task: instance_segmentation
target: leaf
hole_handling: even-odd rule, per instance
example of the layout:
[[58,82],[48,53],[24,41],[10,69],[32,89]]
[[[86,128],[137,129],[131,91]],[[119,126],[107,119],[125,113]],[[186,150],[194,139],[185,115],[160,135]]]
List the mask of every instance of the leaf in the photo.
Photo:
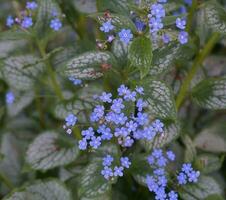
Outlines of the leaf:
[[37,20],[34,27],[35,28],[37,37],[41,39],[45,38],[50,32],[50,27],[49,29],[51,19],[53,19],[54,18],[52,13],[55,12],[60,16],[60,10],[55,0],[39,0],[38,3],[39,7],[38,8]]
[[161,148],[170,143],[178,137],[180,133],[180,127],[178,123],[170,123],[164,122],[165,127],[164,129],[164,133],[162,134],[157,135],[152,141],[142,140],[141,139],[141,144],[145,149],[148,152],[155,148]]
[[108,154],[112,155],[113,156],[115,160],[119,159],[119,153],[118,149],[115,145],[109,144],[107,145],[101,146],[92,156],[92,158],[87,167],[83,170],[79,181],[80,185],[78,192],[80,199],[85,200],[93,200],[109,199],[111,188],[111,181],[108,181],[104,179],[104,178],[101,174],[101,170],[103,169],[102,162],[102,158]]
[[167,45],[154,51],[153,52],[153,57],[152,64],[150,68],[150,75],[154,77],[154,76],[159,75],[169,70],[172,65],[173,65],[174,61],[178,58],[180,50],[180,46],[175,44],[176,43],[171,43]]
[[205,17],[206,19],[205,21],[213,31],[218,32],[224,34],[226,33],[226,12],[224,8],[218,3],[215,1],[209,1],[205,3],[203,8],[205,13]]
[[180,196],[185,200],[195,200],[199,199],[202,200],[206,198],[210,195],[215,194],[222,194],[222,189],[221,189],[219,184],[211,177],[205,176],[201,176],[197,184],[193,184],[187,185],[183,187],[183,192],[180,193]]
[[226,128],[225,121],[223,120],[218,120],[218,122],[216,123],[214,123],[210,126],[206,128],[205,128],[198,134],[194,140],[194,143],[196,147],[200,149],[205,151],[217,153],[222,152],[226,152],[226,139],[225,132]]
[[[29,55],[24,55],[26,56],[21,56],[11,57],[5,60],[3,70],[3,75],[10,86],[15,89],[25,91],[33,88],[35,80],[37,77],[41,72],[43,68],[43,66],[41,63],[37,64],[33,64],[37,62],[37,58],[33,56]],[[32,65],[32,66],[26,69],[22,68],[27,65]]]
[[184,143],[186,148],[185,150],[184,161],[188,163],[188,162],[192,163],[195,158],[197,153],[196,150],[196,149],[194,145],[192,140],[191,139],[188,135],[185,135],[183,138],[183,143]]
[[79,153],[78,147],[77,147],[76,143],[68,139],[59,137],[56,133],[52,132],[48,131],[50,132],[45,132],[37,137],[29,146],[28,150],[26,154],[26,161],[33,169],[40,170],[46,170],[51,169],[57,167],[66,165],[74,161],[77,157]]
[[212,78],[206,79],[200,82],[197,86],[193,88],[192,93],[192,97],[195,103],[204,108],[216,110],[219,109],[226,109],[226,77],[222,77],[224,78]]
[[112,48],[111,50],[117,60],[119,60],[118,63],[120,63],[123,67],[126,64],[127,60],[128,49],[128,45],[127,45],[123,42],[117,39],[115,39],[113,43]]
[[[117,14],[110,14],[111,16],[111,24],[116,28],[113,30],[120,31],[122,29],[129,29],[133,32],[136,32],[136,27],[134,23],[133,23],[131,19],[126,16],[121,15]],[[99,13],[90,15],[89,16],[93,18],[101,25],[105,22],[109,20],[110,19],[106,19],[106,16],[105,18],[104,13]]]
[[18,114],[33,101],[34,97],[34,93],[29,91],[28,92],[24,92],[18,93],[19,92],[14,93],[17,95],[15,95],[16,97],[13,103],[14,104],[8,105],[7,104],[7,109],[10,116],[12,117],[17,115]]
[[170,88],[163,82],[155,80],[148,80],[144,82],[144,86],[145,92],[147,95],[146,102],[147,100],[148,106],[148,112],[154,116],[155,117],[165,119],[171,119],[175,120],[176,118],[176,113],[175,102],[173,94]]
[[220,169],[222,165],[222,161],[220,159],[217,155],[209,154],[202,154],[201,156],[200,154],[196,160],[196,163],[202,167],[202,173],[207,173],[205,174],[211,173]]
[[[3,158],[0,162],[0,172],[6,176],[12,183],[16,185],[20,184],[21,180],[21,176],[20,172],[22,167],[21,168],[22,161],[21,154],[22,154],[20,145],[17,140],[17,139],[13,134],[7,133],[5,134],[3,134],[1,140],[1,147],[0,152],[3,156]],[[0,183],[0,188],[3,189],[4,189],[1,185]]]
[[74,0],[75,7],[78,8],[79,11],[85,13],[93,13],[97,12],[96,7],[96,1],[82,0],[76,0],[75,2]]
[[69,190],[66,188],[64,184],[56,179],[51,179],[53,180],[43,181],[40,180],[33,183],[34,184],[27,185],[15,191],[11,194],[4,198],[4,200],[32,200],[61,200],[65,199],[66,200],[72,200],[71,194]]
[[90,80],[99,78],[103,76],[104,72],[108,70],[110,68],[114,66],[115,60],[113,56],[110,52],[102,52],[98,51],[96,52],[88,52],[78,56],[72,59],[67,63],[66,68],[64,72],[67,76],[76,78],[81,79]]
[[151,66],[153,54],[152,56],[152,43],[150,39],[143,36],[144,37],[139,37],[133,40],[130,46],[128,56],[131,63],[131,64],[139,69],[141,73],[141,77],[144,77],[148,73]]
[[223,196],[216,194],[212,194],[214,195],[211,195],[204,199],[207,200],[224,200]]
[[9,31],[0,32],[0,41],[4,41],[9,40],[9,41],[16,40],[26,39],[32,36],[31,35],[31,34],[26,31],[16,30],[7,30]]
[[109,10],[113,12],[118,13],[125,15],[129,14],[130,10],[129,11],[128,5],[129,1],[127,0],[123,0],[119,1],[115,0],[108,1],[110,0],[97,0],[96,3],[98,10],[99,11],[103,12],[107,10]]

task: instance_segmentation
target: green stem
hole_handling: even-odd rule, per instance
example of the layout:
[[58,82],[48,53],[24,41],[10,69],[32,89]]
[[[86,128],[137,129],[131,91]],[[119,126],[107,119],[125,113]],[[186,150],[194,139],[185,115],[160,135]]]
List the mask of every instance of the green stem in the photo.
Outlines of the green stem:
[[179,108],[183,102],[185,97],[187,94],[188,88],[189,90],[190,83],[200,67],[201,67],[202,64],[207,55],[209,54],[215,45],[218,40],[220,36],[220,34],[218,33],[213,33],[211,37],[207,43],[204,47],[202,51],[199,53],[195,59],[193,64],[190,70],[181,87],[178,95],[176,101],[176,106],[178,110]]
[[[45,63],[47,67],[48,73],[49,73],[52,84],[52,86],[57,96],[62,100],[64,99],[63,94],[62,94],[60,86],[57,81],[55,72],[52,68],[51,64],[50,63],[48,58],[46,61],[45,59]],[[41,55],[43,59],[47,57],[47,54],[45,50],[39,41],[36,42]]]
[[191,31],[192,24],[195,11],[196,10],[198,5],[198,1],[196,0],[192,0],[192,4],[190,10],[189,11],[187,23],[186,31],[190,33]]
[[14,189],[14,187],[10,180],[4,175],[0,173],[0,179],[10,190]]

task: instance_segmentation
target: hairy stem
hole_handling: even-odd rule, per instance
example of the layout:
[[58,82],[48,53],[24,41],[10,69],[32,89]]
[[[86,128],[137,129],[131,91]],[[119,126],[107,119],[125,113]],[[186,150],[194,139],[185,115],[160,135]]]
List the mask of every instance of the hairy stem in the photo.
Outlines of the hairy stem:
[[198,5],[198,1],[196,0],[192,0],[192,4],[190,10],[189,11],[187,23],[186,31],[190,33],[191,31],[192,24],[194,15],[195,14],[195,10],[196,10]]
[[[51,65],[48,59],[44,61],[46,62],[45,63],[47,67],[48,73],[49,73],[52,85],[53,88],[57,96],[62,100],[64,99],[62,94],[60,86],[57,81],[55,71],[53,70]],[[43,47],[39,41],[36,42],[41,55],[43,59],[47,57],[47,54],[44,46],[44,49]]]
[[190,85],[190,83],[200,67],[206,57],[211,51],[215,45],[218,40],[220,36],[220,34],[218,33],[213,33],[206,45],[204,46],[203,50],[199,53],[195,59],[193,64],[184,81],[181,87],[178,95],[176,101],[176,106],[178,110],[182,104],[184,100]]

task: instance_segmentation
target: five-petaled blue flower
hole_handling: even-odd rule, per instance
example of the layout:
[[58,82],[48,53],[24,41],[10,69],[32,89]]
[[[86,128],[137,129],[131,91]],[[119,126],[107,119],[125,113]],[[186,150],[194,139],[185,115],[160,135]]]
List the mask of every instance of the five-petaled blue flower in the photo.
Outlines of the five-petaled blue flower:
[[50,21],[50,28],[51,28],[55,31],[56,31],[60,30],[62,26],[62,22],[57,18],[53,19]]
[[130,29],[123,29],[118,33],[120,40],[126,44],[127,44],[132,40],[133,36],[133,35]]
[[101,27],[100,26],[100,30],[106,33],[107,33],[114,29],[114,27],[111,23],[110,19],[109,21],[103,23]]

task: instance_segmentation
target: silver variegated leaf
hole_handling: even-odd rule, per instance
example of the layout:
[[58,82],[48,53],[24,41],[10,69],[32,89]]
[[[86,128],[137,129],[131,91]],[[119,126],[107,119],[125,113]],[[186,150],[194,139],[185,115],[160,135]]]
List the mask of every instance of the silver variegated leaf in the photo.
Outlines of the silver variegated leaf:
[[4,200],[72,200],[71,192],[67,189],[63,182],[58,181],[60,180],[50,179],[52,180],[44,181],[37,181],[32,184],[25,186],[15,191],[11,194],[4,198]]
[[205,13],[206,22],[209,26],[209,27],[213,29],[213,31],[218,32],[224,34],[226,34],[226,12],[222,6],[216,1],[209,1],[207,2],[206,2],[203,8]]
[[98,51],[96,52],[88,52],[78,56],[70,60],[66,65],[64,72],[67,76],[76,78],[81,79],[90,80],[99,78],[103,76],[104,72],[109,70],[110,68],[114,66],[115,62],[115,60],[113,56],[110,52],[102,52]]
[[167,71],[172,67],[173,63],[178,57],[180,50],[180,46],[174,43],[172,43],[160,48],[155,50],[153,53],[153,57],[152,64],[150,68],[150,75],[153,76],[159,75]]
[[[28,150],[26,153],[26,161],[33,169],[40,170],[46,170],[54,168],[59,166],[63,166],[68,164],[74,161],[77,157],[79,153],[79,151],[75,141],[72,140],[72,141],[65,138],[59,138],[59,135],[54,132],[45,132],[37,137],[29,146]],[[60,140],[64,141],[63,144]]]
[[[42,63],[36,63],[38,59],[36,57],[29,55],[24,55],[26,56],[21,56],[11,57],[5,60],[3,70],[3,74],[8,84],[13,88],[20,90],[28,90],[33,88],[34,84],[34,83],[36,79],[43,69],[43,67]],[[23,68],[29,65],[31,65],[31,66],[27,68]]]
[[120,62],[117,63],[125,63],[127,62],[128,46],[129,45],[127,45],[123,42],[117,39],[115,39],[112,46],[112,52],[116,58],[116,59],[120,61]]
[[195,103],[204,108],[216,110],[217,109],[226,109],[226,77],[222,77],[224,78],[212,78],[206,79],[200,82],[197,86],[192,89],[192,97]]
[[209,196],[213,194],[222,194],[222,190],[219,184],[211,177],[205,176],[201,176],[196,184],[192,184],[184,186],[183,188],[183,192],[180,193],[180,197],[181,196],[183,200],[196,200],[198,199],[203,200]]

